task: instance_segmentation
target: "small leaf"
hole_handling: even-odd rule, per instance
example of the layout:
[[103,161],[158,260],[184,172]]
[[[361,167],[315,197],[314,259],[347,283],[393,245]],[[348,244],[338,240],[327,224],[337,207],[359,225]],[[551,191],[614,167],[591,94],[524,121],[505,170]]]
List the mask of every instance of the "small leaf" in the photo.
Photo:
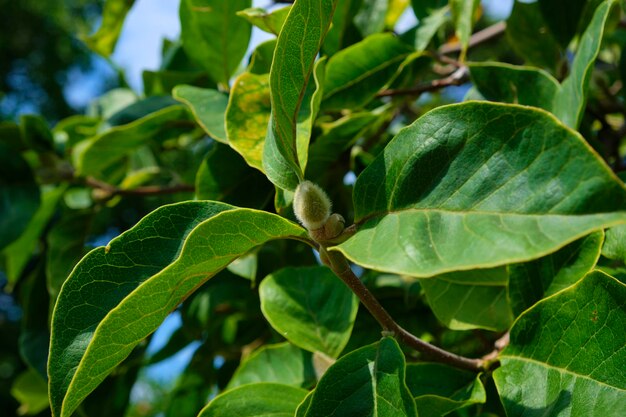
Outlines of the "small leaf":
[[11,388],[11,395],[20,402],[20,407],[18,410],[19,415],[37,415],[48,407],[47,385],[44,378],[30,368],[20,374],[15,379]]
[[513,320],[511,309],[508,302],[507,295],[508,274],[505,267],[490,269],[479,269],[468,271],[452,272],[425,279],[420,279],[420,283],[425,292],[429,304],[437,318],[450,329],[457,330],[463,330],[479,328],[496,331],[502,331],[508,329]]
[[270,102],[269,79],[267,74],[259,75],[245,72],[235,79],[226,111],[225,125],[229,144],[234,149],[244,158],[249,165],[263,172],[263,166],[262,162],[264,143],[270,117]]
[[483,404],[486,400],[486,392],[479,375],[473,372],[463,370],[438,363],[416,363],[407,365],[406,372],[407,385],[412,395],[415,399],[419,417],[440,417],[460,408],[473,404]]
[[460,60],[463,61],[468,48],[474,22],[475,13],[480,3],[480,0],[450,0],[450,6],[457,36],[461,45],[461,51]]
[[370,416],[387,417],[399,417],[404,416],[417,417],[417,413],[415,403],[405,382],[405,358],[397,343],[392,338],[384,338],[379,342],[353,351],[340,358],[336,363],[329,368],[319,382],[314,392],[305,417],[327,417],[331,416],[354,417]]
[[[330,24],[337,0],[299,0],[293,5],[277,41],[276,48],[270,74],[270,89],[272,108],[272,113],[264,150],[264,168],[272,182],[284,189],[293,190],[303,175],[304,166],[300,165],[303,158],[306,162],[306,157],[300,154],[302,140],[297,140],[297,126],[300,109],[305,101],[307,88],[311,82],[310,78],[314,71],[314,63]],[[315,110],[308,113],[315,114]]]
[[[257,46],[257,48],[251,53],[250,62],[248,67],[248,71],[253,74],[269,74],[276,45],[276,38],[262,43]],[[268,98],[269,96],[269,90],[268,92]]]
[[428,113],[400,132],[358,178],[354,190],[356,234],[337,247],[353,261],[369,268],[426,278],[447,271],[490,267],[531,260],[548,254],[594,231],[626,221],[626,188],[577,133],[565,127],[549,114],[533,108],[484,102],[469,102],[461,104],[440,107]]
[[315,373],[313,366],[311,353],[300,349],[288,343],[283,343],[272,345],[266,345],[254,352],[242,362],[233,375],[228,385],[227,390],[242,385],[260,382],[270,382],[304,388],[310,387],[315,382]]
[[337,357],[348,342],[358,309],[358,299],[328,268],[322,266],[305,268],[286,268],[272,274],[263,280],[259,288],[261,300],[261,308],[266,318],[274,328],[293,344],[311,352],[320,351],[332,357]]
[[245,19],[262,30],[266,32],[278,35],[280,32],[290,10],[292,6],[288,6],[269,12],[261,8],[256,7],[250,8],[237,12],[237,15]]
[[304,239],[304,229],[273,214],[247,209],[237,209],[222,203],[197,201],[181,203],[162,207],[147,216],[133,228],[111,241],[109,245],[92,250],[76,267],[64,285],[59,295],[53,316],[49,370],[51,403],[54,416],[69,417],[85,397],[128,355],[139,342],[155,330],[169,313],[196,289],[235,259],[255,247],[273,239],[286,238]]
[[40,204],[40,188],[35,182],[33,174],[28,164],[19,153],[0,141],[0,231],[0,251],[19,237],[25,230],[32,217],[38,209]]
[[527,263],[511,265],[509,267],[509,295],[514,314],[517,316],[540,300],[574,284],[592,270],[598,260],[603,239],[602,232],[596,232],[582,239],[576,241],[548,256]]
[[235,388],[215,397],[198,415],[198,417],[292,417],[296,411],[297,407],[307,394],[306,390],[286,385],[271,383],[255,383]]
[[114,49],[120,34],[127,14],[133,5],[135,0],[106,0],[102,14],[102,22],[99,29],[95,34],[84,37],[84,41],[90,49],[103,56],[107,57],[111,55]]
[[353,24],[353,19],[362,4],[363,0],[338,0],[332,20],[332,24],[325,39],[322,48],[322,52],[329,57],[349,44],[351,37],[355,37],[357,31]]
[[97,177],[101,176],[103,170],[107,169],[158,134],[175,127],[176,122],[191,120],[187,111],[181,104],[165,108],[128,124],[112,128],[87,141],[81,142],[81,148],[76,148],[73,156],[78,174],[84,176],[91,175]]
[[389,83],[402,63],[412,51],[410,47],[392,34],[378,34],[370,36],[359,42],[337,53],[328,61],[326,78],[324,83],[323,108],[327,110],[336,110],[360,108],[372,100],[377,92]]
[[211,138],[223,143],[227,143],[224,121],[228,100],[225,95],[215,90],[209,89],[205,89],[187,85],[180,85],[174,88],[172,94],[175,99],[187,105],[198,123]]
[[610,276],[598,271],[591,273],[575,285],[541,301],[520,316],[512,328],[510,344],[500,355],[501,366],[494,372],[494,379],[508,416],[547,416],[620,417],[626,407],[626,375],[621,370],[626,369],[626,358],[623,353],[626,342],[624,327],[626,320],[626,309],[623,302],[626,297],[626,286]]
[[626,262],[626,225],[609,228],[606,232],[605,242],[602,248],[602,255],[609,259],[620,260]]
[[251,24],[238,16],[235,12],[251,7],[251,0],[181,0],[180,5],[181,37],[185,52],[203,68],[207,71],[213,80],[227,86],[230,78],[238,67],[246,52],[251,33]]
[[589,25],[581,37],[575,58],[571,66],[570,74],[562,83],[561,88],[556,97],[553,112],[564,124],[575,129],[579,126],[583,115],[586,102],[588,88],[595,61],[600,49],[606,22],[613,7],[616,3],[611,0],[604,2],[597,8]]
[[362,5],[360,10],[354,17],[354,24],[363,37],[378,33],[383,31],[385,27],[385,18],[389,5],[389,0],[362,0]]

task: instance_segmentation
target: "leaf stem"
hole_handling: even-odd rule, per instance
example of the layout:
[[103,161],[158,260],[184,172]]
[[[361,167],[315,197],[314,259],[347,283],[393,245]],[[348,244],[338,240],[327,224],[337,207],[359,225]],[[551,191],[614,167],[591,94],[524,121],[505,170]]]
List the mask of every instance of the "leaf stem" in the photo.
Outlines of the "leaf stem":
[[481,359],[473,359],[460,356],[430,344],[422,340],[401,327],[389,314],[368,289],[352,271],[346,259],[342,253],[335,251],[328,251],[322,246],[319,247],[325,262],[338,277],[355,293],[362,303],[379,323],[385,332],[392,334],[396,338],[417,351],[425,354],[437,361],[460,368],[478,372],[485,370],[485,362]]
[[132,189],[123,189],[113,185],[103,182],[92,177],[87,177],[85,180],[85,185],[95,189],[101,190],[111,197],[118,195],[134,195],[139,196],[156,195],[171,194],[181,192],[191,192],[195,191],[195,187],[187,184],[179,184],[167,187],[155,186],[149,186],[139,187]]
[[393,89],[381,91],[376,95],[379,97],[409,95],[417,96],[423,93],[438,90],[450,86],[457,86],[463,84],[469,80],[469,69],[465,66],[461,66],[451,74],[444,78],[434,80],[430,82],[418,85],[412,88],[402,89]]

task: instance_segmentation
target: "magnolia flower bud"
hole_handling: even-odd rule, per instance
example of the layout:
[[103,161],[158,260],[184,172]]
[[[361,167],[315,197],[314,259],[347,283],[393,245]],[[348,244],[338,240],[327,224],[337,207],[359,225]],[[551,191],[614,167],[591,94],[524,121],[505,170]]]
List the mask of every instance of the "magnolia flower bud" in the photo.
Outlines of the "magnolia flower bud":
[[301,224],[309,230],[314,230],[322,228],[326,223],[331,213],[331,201],[324,191],[317,185],[309,181],[302,181],[296,188],[293,203],[294,213]]

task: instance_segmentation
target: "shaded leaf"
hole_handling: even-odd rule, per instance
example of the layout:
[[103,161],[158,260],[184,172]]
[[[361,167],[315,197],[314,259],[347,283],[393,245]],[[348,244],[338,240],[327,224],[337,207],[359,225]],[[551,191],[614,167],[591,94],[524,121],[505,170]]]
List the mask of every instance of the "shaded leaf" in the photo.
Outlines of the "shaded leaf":
[[509,295],[514,314],[517,316],[540,300],[574,284],[592,270],[598,260],[603,240],[603,232],[597,232],[570,244],[550,255],[531,262],[509,266]]
[[301,401],[305,398],[307,391],[303,389],[275,383],[254,383],[229,390],[213,399],[200,413],[197,417],[228,417],[232,416],[245,417],[292,417]]
[[[250,62],[248,67],[248,71],[253,74],[269,74],[276,45],[276,38],[262,43],[257,46],[257,48],[251,53]],[[268,96],[269,98],[269,91]]]
[[225,115],[228,102],[228,97],[216,90],[199,88],[187,85],[180,85],[174,88],[172,94],[175,99],[187,105],[198,123],[211,138],[223,143],[227,143],[225,127]]
[[330,56],[342,49],[346,46],[350,35],[354,36],[357,31],[353,24],[352,20],[357,13],[364,0],[337,0],[337,5],[332,20],[332,24],[324,41],[322,48],[323,54]]
[[17,376],[11,388],[11,395],[20,402],[20,407],[17,412],[21,415],[35,415],[48,408],[47,384],[43,377],[31,369],[28,369]]
[[626,408],[626,378],[622,370],[626,368],[626,358],[623,352],[626,341],[624,326],[626,322],[626,286],[608,275],[597,271],[591,273],[575,285],[540,302],[520,316],[512,328],[510,345],[500,354],[501,365],[494,373],[495,382],[508,416],[561,416],[616,417],[621,416]]
[[604,244],[602,248],[602,255],[609,259],[626,261],[626,226],[617,226],[607,230]]
[[426,279],[421,279],[420,283],[425,292],[429,304],[437,318],[450,329],[461,330],[480,328],[496,331],[502,331],[508,329],[513,320],[512,312],[507,299],[507,293],[508,275],[505,267],[490,269],[478,269],[469,271],[453,272]]
[[305,232],[302,228],[273,214],[246,209],[238,209],[218,202],[185,202],[159,208],[146,217],[133,228],[111,241],[109,245],[92,250],[76,267],[64,285],[58,298],[53,317],[49,370],[51,402],[54,416],[69,417],[83,399],[125,358],[140,341],[156,329],[169,312],[197,288],[239,256],[271,239],[284,238],[304,239]]
[[202,67],[206,70],[214,81],[227,85],[231,77],[238,67],[246,52],[251,33],[251,24],[238,16],[235,12],[251,7],[251,0],[181,0],[180,5],[181,39],[186,53]]
[[360,348],[345,355],[329,368],[319,382],[311,398],[309,408],[304,416],[311,417],[319,416],[324,417],[336,416],[349,417],[375,416],[384,417],[417,416],[415,403],[405,382],[405,361],[404,356],[397,343],[392,338],[383,338],[380,342]]
[[389,5],[390,0],[362,0],[362,5],[360,10],[354,17],[354,24],[363,37],[378,33],[383,31],[385,27],[385,18]]
[[261,300],[261,308],[265,317],[274,328],[293,344],[311,352],[319,351],[336,358],[346,345],[350,336],[358,308],[358,299],[327,267],[317,266],[305,268],[285,268],[271,274],[263,280],[259,288]]
[[486,400],[486,393],[480,378],[476,373],[455,368],[439,363],[416,363],[406,365],[406,380],[408,388],[415,399],[419,417],[438,417],[443,416],[457,409],[473,404],[483,404]]
[[247,384],[261,382],[270,382],[304,388],[310,387],[315,381],[315,374],[313,366],[311,353],[300,349],[288,343],[283,343],[272,345],[266,345],[254,352],[242,362],[233,375],[228,385],[228,389]]
[[441,8],[447,5],[448,1],[446,0],[411,0],[411,4],[415,13],[416,17],[420,20],[426,18],[430,15],[436,10]]
[[605,164],[576,132],[566,128],[546,112],[527,107],[479,102],[470,102],[437,108],[400,132],[358,178],[354,191],[356,234],[337,247],[353,261],[369,268],[423,277],[454,270],[490,267],[529,260],[544,256],[593,231],[625,221],[626,189]]

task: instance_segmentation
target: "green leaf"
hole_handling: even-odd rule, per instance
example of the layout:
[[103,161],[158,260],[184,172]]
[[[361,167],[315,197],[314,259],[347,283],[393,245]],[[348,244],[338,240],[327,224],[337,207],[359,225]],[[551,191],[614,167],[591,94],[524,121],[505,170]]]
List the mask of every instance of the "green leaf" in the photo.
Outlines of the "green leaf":
[[626,286],[610,276],[598,271],[589,274],[577,284],[542,301],[520,316],[512,328],[510,344],[500,355],[501,366],[494,373],[495,382],[508,416],[558,416],[615,417],[621,416],[626,408],[626,375],[619,370],[626,369],[626,358],[623,353],[626,342],[624,327],[626,320],[626,309],[623,302],[626,297]]
[[416,17],[420,20],[426,18],[437,10],[442,8],[447,5],[448,1],[446,0],[411,0],[411,4],[415,13]]
[[221,201],[238,206],[257,208],[263,208],[270,200],[274,189],[262,173],[248,166],[240,155],[235,152],[226,145],[214,143],[201,165],[196,178],[196,195],[198,199]]
[[327,75],[324,82],[323,109],[328,110],[336,110],[360,108],[373,99],[376,93],[391,81],[402,63],[412,51],[410,47],[395,36],[387,33],[369,36],[362,41],[340,51],[330,58],[327,67]]
[[354,16],[354,24],[361,34],[362,36],[366,37],[383,31],[385,27],[385,16],[386,16],[390,0],[362,0],[361,10]]
[[111,55],[114,49],[121,32],[124,21],[127,14],[133,5],[135,0],[106,0],[102,14],[102,22],[99,29],[95,34],[84,37],[83,40],[87,45],[91,49],[102,56],[107,57]]
[[415,403],[405,382],[405,358],[397,343],[392,338],[383,338],[380,342],[360,348],[345,355],[329,368],[319,382],[312,397],[305,417],[326,417],[333,416],[352,417],[373,416],[384,417],[417,416]]
[[425,292],[429,304],[437,318],[450,329],[457,330],[463,330],[479,328],[496,331],[502,331],[508,329],[513,320],[512,312],[507,299],[507,293],[508,275],[505,267],[490,269],[481,269],[448,273],[425,279],[421,279],[420,283]]
[[43,117],[35,115],[22,115],[20,118],[20,127],[22,140],[26,145],[37,152],[50,152],[54,150],[54,140],[48,124]]
[[20,402],[20,407],[18,410],[19,415],[37,415],[48,407],[47,385],[44,378],[30,368],[17,376],[11,388],[11,395]]
[[266,345],[254,352],[242,362],[233,375],[228,385],[227,390],[242,385],[260,382],[270,382],[304,388],[310,387],[315,381],[315,372],[313,367],[312,356],[309,352],[300,349],[288,343],[283,343],[272,345]]
[[[298,119],[314,69],[314,63],[330,24],[337,0],[298,0],[293,5],[277,41],[276,48],[270,74],[270,89],[272,113],[264,150],[263,165],[272,182],[284,189],[293,190],[303,175],[302,157],[306,162],[306,157],[300,154],[303,140],[297,140],[297,127]],[[305,142],[308,146],[308,137]],[[314,114],[315,110],[308,113]]]
[[301,401],[305,398],[307,391],[303,389],[275,383],[255,383],[232,389],[214,398],[200,413],[197,417],[229,417],[233,416],[242,417],[292,417]]
[[575,129],[579,126],[583,115],[586,102],[588,88],[595,61],[600,49],[606,22],[613,7],[616,3],[611,0],[602,3],[597,9],[589,25],[581,37],[575,58],[571,66],[570,74],[562,83],[561,88],[556,97],[553,112],[564,124]]
[[563,53],[560,46],[550,32],[543,18],[537,2],[529,3],[515,1],[510,17],[507,21],[506,36],[509,43],[515,52],[524,59],[528,65],[534,65],[548,70],[552,73],[556,72]]
[[34,179],[33,174],[28,164],[19,153],[0,141],[0,231],[0,251],[19,237],[25,230],[32,217],[38,209],[40,204],[40,190]]
[[487,62],[483,63],[473,63],[469,65],[472,82],[486,100],[537,107],[552,112],[555,98],[561,87],[556,79],[543,70],[531,67],[517,66],[495,62]]
[[460,60],[463,61],[468,48],[474,22],[475,13],[480,3],[480,0],[451,0],[449,1],[456,33],[457,36],[461,45],[461,51]]
[[422,17],[415,31],[413,43],[416,51],[420,52],[426,49],[438,31],[449,19],[448,7],[443,7],[433,10],[428,16]]
[[478,374],[438,363],[413,363],[406,366],[406,380],[408,388],[415,399],[419,417],[440,417],[460,408],[473,404],[483,404],[486,400],[486,392]]
[[293,344],[311,352],[320,351],[332,357],[338,357],[349,340],[358,308],[358,299],[327,267],[317,266],[305,268],[284,268],[270,275],[263,280],[259,288],[262,312],[272,327],[280,333]]
[[550,255],[531,262],[509,266],[509,295],[514,314],[517,316],[540,300],[574,284],[592,270],[598,261],[603,240],[603,232],[597,232],[570,244]]
[[567,47],[570,42],[576,33],[584,10],[588,7],[595,9],[600,1],[596,0],[538,0],[537,2],[542,13],[544,19],[552,34],[563,47]]
[[251,7],[251,0],[182,0],[180,4],[181,38],[185,52],[203,68],[207,71],[214,81],[227,85],[231,77],[238,67],[246,52],[251,33],[251,24],[238,16],[235,12]]
[[26,227],[21,236],[4,249],[4,255],[6,259],[5,271],[10,285],[16,284],[28,262],[36,252],[39,246],[42,233],[54,214],[59,201],[67,187],[65,186],[58,187],[49,189],[43,193],[41,204]]
[[73,156],[78,174],[82,176],[93,176],[98,177],[102,175],[102,171],[110,167],[158,134],[164,132],[175,126],[176,122],[187,121],[191,118],[183,105],[176,105],[165,108],[128,124],[112,128],[87,141],[82,142],[80,148],[76,148]]
[[[250,63],[248,67],[248,71],[253,74],[269,74],[276,45],[276,39],[272,39],[258,45],[256,49],[252,53],[250,59]],[[269,96],[269,90],[268,92],[268,98]]]
[[268,124],[270,120],[270,102],[269,79],[267,74],[259,75],[245,72],[235,79],[226,111],[225,124],[229,145],[241,155],[249,165],[263,172],[263,151]]
[[117,111],[108,117],[107,122],[109,126],[118,126],[128,124],[153,113],[166,108],[170,106],[178,104],[169,94],[167,95],[153,96],[138,100],[128,105]]
[[356,234],[336,248],[355,262],[369,268],[427,278],[448,271],[489,267],[530,260],[546,255],[591,232],[625,222],[626,188],[578,134],[562,125],[548,113],[534,108],[485,102],[469,102],[436,108],[400,132],[358,178],[354,191]]
[[330,56],[334,54],[345,47],[349,41],[348,37],[352,35],[357,31],[352,22],[353,18],[357,13],[364,0],[337,0],[337,5],[332,20],[332,24],[324,41],[322,48],[322,52],[326,55]]
[[111,241],[109,245],[92,250],[75,268],[61,290],[53,315],[49,370],[51,403],[54,416],[69,417],[80,403],[133,349],[139,342],[155,330],[169,313],[196,289],[235,259],[255,247],[273,239],[285,238],[304,239],[306,233],[304,229],[273,214],[247,209],[239,209],[221,203],[197,201],[180,203],[161,207],[144,218],[133,228]]
[[256,7],[250,8],[237,12],[237,15],[245,19],[262,30],[266,32],[278,35],[280,32],[290,10],[292,6],[288,6],[269,12],[261,8]]
[[178,85],[172,92],[173,97],[177,100],[187,105],[197,122],[210,137],[222,143],[227,143],[224,121],[228,102],[228,97],[222,93],[211,89],[205,89],[187,85]]
[[602,255],[609,259],[620,260],[626,262],[626,225],[611,228],[606,231],[604,244],[602,248]]

